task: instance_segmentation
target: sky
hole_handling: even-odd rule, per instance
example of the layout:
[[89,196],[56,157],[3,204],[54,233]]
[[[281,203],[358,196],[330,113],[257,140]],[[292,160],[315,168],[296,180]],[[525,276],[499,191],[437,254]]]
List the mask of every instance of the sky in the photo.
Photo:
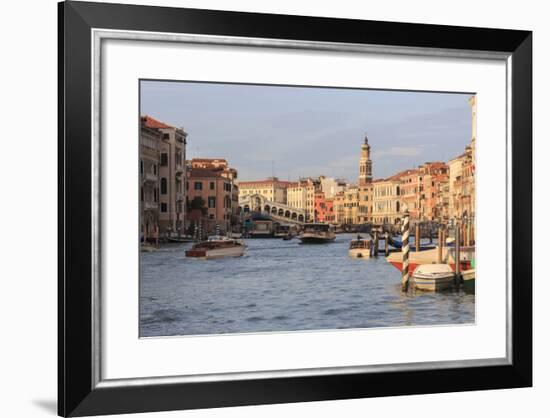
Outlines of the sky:
[[471,110],[468,101],[470,94],[421,92],[315,87],[280,86],[141,80],[140,111],[172,126],[183,127],[188,134],[187,158],[224,158],[236,169],[240,180],[260,180],[275,175],[281,180],[295,180],[300,177],[325,175],[356,182],[358,177],[360,148],[365,136],[369,139],[374,178],[384,178],[406,169],[415,167],[427,161],[447,161],[461,154],[471,138]]

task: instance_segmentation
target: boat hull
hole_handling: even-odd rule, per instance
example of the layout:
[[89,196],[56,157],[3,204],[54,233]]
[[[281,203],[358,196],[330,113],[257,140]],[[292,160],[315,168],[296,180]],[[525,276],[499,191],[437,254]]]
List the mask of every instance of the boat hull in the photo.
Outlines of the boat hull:
[[463,286],[464,290],[469,293],[475,293],[475,269],[470,269],[472,270],[462,271]]
[[428,291],[437,291],[449,289],[453,287],[455,283],[455,279],[454,274],[442,274],[437,276],[429,275],[413,275],[412,278],[415,288],[419,290]]
[[349,256],[353,258],[363,258],[367,259],[370,258],[371,252],[371,251],[372,250],[363,248],[364,249],[358,248],[356,249],[350,249],[348,253]]
[[[416,263],[412,261],[409,261],[409,272],[413,272],[419,265],[426,264],[421,262]],[[402,262],[400,261],[389,261],[392,265],[400,271],[402,271]],[[463,262],[465,261],[461,262],[461,271],[466,270],[470,268],[470,263],[468,262]],[[455,267],[455,263],[449,263],[449,265],[454,272]]]
[[307,237],[299,237],[300,240],[302,244],[318,244],[329,243],[334,241],[335,237],[330,238],[322,237],[309,236]]
[[186,257],[190,257],[209,260],[210,259],[216,259],[228,257],[239,257],[243,255],[245,247],[243,246],[235,246],[233,247],[222,248],[216,249],[190,249],[185,252]]

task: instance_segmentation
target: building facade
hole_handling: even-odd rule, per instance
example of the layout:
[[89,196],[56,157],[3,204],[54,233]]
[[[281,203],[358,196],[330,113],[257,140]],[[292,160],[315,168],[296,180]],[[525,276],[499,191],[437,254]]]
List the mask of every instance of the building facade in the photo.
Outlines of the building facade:
[[162,138],[160,145],[159,171],[160,181],[159,188],[160,192],[159,199],[160,203],[159,208],[159,224],[162,234],[171,234],[175,232],[182,232],[186,223],[185,214],[186,191],[184,186],[186,182],[186,168],[185,163],[186,153],[187,133],[181,128],[177,128],[157,120],[149,116],[144,116],[142,119],[146,127],[156,129],[161,132]]
[[335,223],[334,198],[328,197],[330,198],[325,197],[324,192],[320,191],[316,191],[314,199],[314,222],[331,223]]
[[400,198],[401,184],[400,177],[402,173],[400,173],[387,179],[377,180],[373,181],[373,202],[372,221],[376,224],[395,224],[401,221],[402,213],[402,207]]
[[211,233],[218,229],[222,232],[229,231],[238,221],[238,200],[239,192],[237,182],[237,171],[229,167],[226,160],[216,159],[194,159],[187,163],[187,180],[186,184],[187,196],[187,207],[191,211],[188,225],[192,229],[199,223]]
[[320,189],[324,194],[325,198],[334,198],[336,194],[345,190],[346,188],[346,180],[332,178],[330,177],[320,176],[319,179],[320,185]]
[[320,179],[314,179],[309,177],[300,179],[298,182],[290,183],[287,189],[287,205],[305,211],[307,221],[313,221],[315,216],[315,197],[316,193],[321,191],[321,183]]
[[290,183],[286,181],[281,181],[276,177],[272,177],[265,180],[255,181],[245,181],[239,182],[239,197],[244,198],[242,197],[253,195],[260,194],[270,201],[283,204],[287,204],[287,189]]
[[159,130],[148,127],[145,120],[141,117],[140,122],[139,153],[140,157],[139,165],[140,175],[140,232],[142,241],[154,242],[158,239],[159,229],[159,170],[160,146],[162,139],[162,134]]

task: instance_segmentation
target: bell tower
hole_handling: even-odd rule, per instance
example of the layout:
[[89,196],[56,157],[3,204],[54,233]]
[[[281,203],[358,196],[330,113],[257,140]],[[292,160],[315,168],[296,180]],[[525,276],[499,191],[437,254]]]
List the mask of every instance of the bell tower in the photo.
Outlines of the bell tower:
[[368,142],[368,138],[365,134],[364,142],[361,147],[361,153],[359,165],[359,185],[361,186],[371,182],[372,180],[372,162],[370,158],[370,146]]

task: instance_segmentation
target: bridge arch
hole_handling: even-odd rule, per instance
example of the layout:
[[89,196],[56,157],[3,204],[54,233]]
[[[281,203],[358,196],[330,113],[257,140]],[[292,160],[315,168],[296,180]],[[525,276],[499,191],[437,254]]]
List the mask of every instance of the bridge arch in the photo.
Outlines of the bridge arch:
[[284,218],[289,221],[301,223],[305,222],[305,211],[301,209],[292,207],[285,204],[272,201],[260,194],[253,195],[239,196],[239,205],[238,213],[245,214],[249,214],[252,212],[257,212],[277,218],[277,217]]

